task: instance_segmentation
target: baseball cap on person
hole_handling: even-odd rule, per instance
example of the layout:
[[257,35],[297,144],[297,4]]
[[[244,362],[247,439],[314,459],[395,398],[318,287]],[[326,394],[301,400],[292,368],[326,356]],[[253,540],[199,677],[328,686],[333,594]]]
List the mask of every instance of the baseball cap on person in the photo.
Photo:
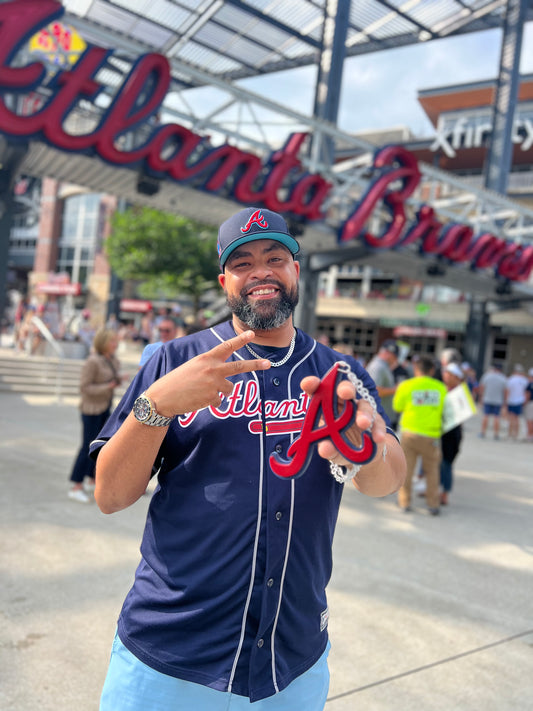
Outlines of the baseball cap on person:
[[299,244],[290,234],[287,224],[281,215],[267,209],[252,207],[248,207],[233,215],[220,226],[218,235],[217,248],[221,270],[223,270],[226,262],[231,253],[238,247],[249,242],[261,239],[270,239],[282,243],[294,256],[299,250]]
[[386,339],[381,346],[381,350],[385,350],[395,355],[395,356],[399,356],[400,351],[399,347],[395,341],[391,339]]

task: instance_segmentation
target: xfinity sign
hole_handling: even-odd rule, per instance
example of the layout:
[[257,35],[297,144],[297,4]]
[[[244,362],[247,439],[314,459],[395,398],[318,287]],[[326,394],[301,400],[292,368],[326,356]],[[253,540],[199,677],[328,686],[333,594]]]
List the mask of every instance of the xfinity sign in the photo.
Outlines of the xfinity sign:
[[[454,158],[458,149],[477,148],[487,145],[487,140],[492,132],[492,119],[489,115],[461,115],[454,119],[445,115],[440,115],[437,126],[437,132],[434,140],[429,149],[435,152],[441,149],[449,158]],[[513,124],[512,143],[520,145],[521,151],[528,151],[533,145],[533,121],[531,117],[531,111],[526,115],[516,117]]]

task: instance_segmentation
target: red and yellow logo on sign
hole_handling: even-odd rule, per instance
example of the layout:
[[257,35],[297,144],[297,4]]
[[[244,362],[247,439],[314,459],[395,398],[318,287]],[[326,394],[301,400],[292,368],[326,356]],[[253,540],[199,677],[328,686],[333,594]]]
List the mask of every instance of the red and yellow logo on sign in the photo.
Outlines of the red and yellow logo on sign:
[[87,47],[86,43],[73,27],[65,25],[59,22],[53,22],[31,37],[28,47],[31,54],[60,69],[67,69],[75,65],[81,55]]

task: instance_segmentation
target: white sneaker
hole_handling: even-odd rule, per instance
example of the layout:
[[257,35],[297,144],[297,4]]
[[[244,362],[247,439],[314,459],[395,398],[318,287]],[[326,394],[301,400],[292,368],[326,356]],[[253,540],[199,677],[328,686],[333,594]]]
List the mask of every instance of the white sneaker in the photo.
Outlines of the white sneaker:
[[78,489],[70,489],[68,493],[68,497],[73,500],[82,503],[89,503],[90,499],[88,495],[81,489],[77,488]]
[[83,488],[86,493],[93,493],[95,489],[95,484],[94,480],[86,480],[83,485]]

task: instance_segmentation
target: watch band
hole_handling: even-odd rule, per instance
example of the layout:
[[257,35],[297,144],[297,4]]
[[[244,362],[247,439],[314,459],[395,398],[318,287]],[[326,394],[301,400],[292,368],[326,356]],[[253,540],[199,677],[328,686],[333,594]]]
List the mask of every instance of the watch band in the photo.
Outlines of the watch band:
[[145,425],[161,427],[168,426],[172,421],[175,417],[167,417],[157,414],[155,411],[148,419],[143,422]]
[[168,426],[175,417],[168,417],[161,415],[157,412],[155,404],[152,399],[143,392],[135,401],[133,407],[133,413],[136,419],[141,423],[149,426],[164,427]]

